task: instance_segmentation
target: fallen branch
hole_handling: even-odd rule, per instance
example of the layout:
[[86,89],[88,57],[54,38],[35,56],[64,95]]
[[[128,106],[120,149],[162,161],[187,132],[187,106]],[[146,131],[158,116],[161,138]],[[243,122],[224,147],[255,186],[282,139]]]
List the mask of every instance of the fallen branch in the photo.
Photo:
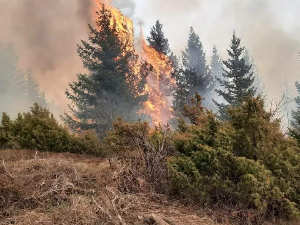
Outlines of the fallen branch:
[[4,158],[2,158],[2,164],[6,172],[10,178],[14,180],[15,178],[7,169],[5,163]]
[[100,210],[109,217],[109,218],[112,222],[112,217],[108,212],[107,213],[105,209],[98,204],[94,198],[93,196],[92,199],[93,201]]

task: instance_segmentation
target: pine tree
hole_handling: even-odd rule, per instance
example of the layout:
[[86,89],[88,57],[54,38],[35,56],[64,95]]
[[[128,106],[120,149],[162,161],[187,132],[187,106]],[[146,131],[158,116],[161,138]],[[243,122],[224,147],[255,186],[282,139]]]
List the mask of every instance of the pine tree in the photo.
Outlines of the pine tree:
[[[97,13],[98,17],[96,23],[97,29],[89,25],[89,41],[82,41],[81,45],[78,45],[78,53],[82,60],[84,67],[89,70],[89,74],[78,74],[78,80],[70,84],[70,89],[66,91],[67,98],[71,100],[73,104],[69,105],[70,113],[62,118],[73,130],[83,130],[94,129],[100,137],[104,136],[106,131],[112,128],[112,125],[118,116],[123,117],[124,120],[134,120],[138,118],[138,112],[147,98],[145,91],[146,78],[148,74],[148,64],[139,64],[138,57],[132,48],[128,48],[128,43],[121,40],[117,31],[115,20],[109,10],[103,4],[102,7]],[[134,67],[140,65],[140,76],[135,75],[134,68]]]
[[206,59],[206,55],[203,49],[203,46],[200,40],[200,36],[195,33],[193,28],[191,26],[189,36],[188,45],[182,55],[183,65],[183,72],[188,84],[191,95],[192,97],[197,90],[202,95],[210,89],[213,79],[211,72],[207,64]]
[[165,36],[163,30],[162,31],[163,25],[159,22],[161,21],[157,20],[155,25],[151,28],[150,35],[147,39],[147,40],[149,43],[155,50],[168,56],[172,53],[171,52],[169,45],[168,40]]
[[25,86],[26,95],[29,103],[32,105],[37,102],[40,106],[44,107],[48,106],[48,104],[45,98],[45,94],[42,92],[41,91],[39,85],[34,76],[31,70],[28,70],[25,75],[26,79]]
[[150,46],[151,46],[157,51],[169,57],[170,61],[171,64],[174,70],[173,69],[173,73],[175,73],[177,69],[178,71],[179,64],[177,56],[171,51],[168,40],[165,36],[164,32],[163,31],[163,26],[160,22],[158,19],[153,27],[151,27],[150,35],[151,36],[147,37],[147,42],[148,40]]
[[251,73],[253,73],[254,79],[255,77],[253,85],[257,90],[257,94],[262,96],[263,94],[264,96],[265,89],[264,84],[262,82],[257,65],[255,64],[254,59],[255,58],[251,57],[249,52],[248,49],[245,49],[244,51],[244,55],[245,61],[247,65],[252,65],[250,72]]
[[298,82],[295,83],[295,85],[297,90],[298,96],[295,98],[296,108],[297,106],[296,110],[292,111],[292,115],[291,128],[289,131],[290,135],[295,138],[298,142],[300,145],[300,83]]
[[17,66],[18,62],[18,58],[12,46],[7,46],[1,45],[0,48],[0,113],[6,112],[10,115],[16,114],[18,111],[22,111],[26,106],[26,102],[24,98],[25,96],[25,85],[24,87],[25,82],[24,77],[22,73]]
[[211,93],[213,85],[213,78],[212,73],[206,61],[206,55],[203,48],[199,35],[195,33],[193,28],[191,26],[189,37],[188,44],[185,50],[182,54],[182,66],[177,73],[175,77],[177,83],[177,87],[175,91],[173,105],[174,110],[181,113],[184,108],[184,104],[188,104],[190,98],[197,92],[201,95],[204,96]]
[[223,63],[219,56],[218,51],[215,45],[213,47],[213,54],[211,58],[211,64],[210,64],[212,72],[212,75],[214,79],[214,88],[217,89],[221,88],[221,87],[217,81],[217,79],[221,79],[222,78],[223,68]]
[[244,101],[246,97],[250,96],[254,96],[256,93],[256,89],[257,88],[253,87],[255,77],[251,71],[252,65],[247,65],[244,56],[243,58],[244,47],[240,46],[241,42],[240,38],[236,37],[235,33],[234,31],[231,43],[230,50],[228,50],[229,59],[226,61],[222,61],[226,68],[227,69],[223,69],[223,79],[217,79],[224,90],[220,89],[216,90],[219,95],[223,97],[226,103],[221,103],[215,102],[219,109],[219,115],[221,119],[228,119],[227,110],[228,106],[236,107],[237,106]]

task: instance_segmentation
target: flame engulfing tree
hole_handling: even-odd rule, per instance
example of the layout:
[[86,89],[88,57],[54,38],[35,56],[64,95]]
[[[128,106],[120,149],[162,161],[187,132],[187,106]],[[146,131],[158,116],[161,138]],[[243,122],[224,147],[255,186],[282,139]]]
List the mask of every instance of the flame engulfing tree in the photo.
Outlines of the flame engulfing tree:
[[[148,65],[140,63],[129,40],[120,37],[120,32],[118,32],[118,22],[112,15],[111,11],[106,8],[104,4],[97,13],[96,29],[89,24],[89,41],[82,41],[81,45],[78,45],[78,53],[82,60],[84,67],[89,70],[89,74],[78,74],[78,80],[70,84],[70,89],[66,91],[67,98],[71,100],[73,104],[69,105],[70,114],[66,114],[63,118],[66,123],[74,130],[83,130],[94,129],[100,137],[104,135],[106,131],[112,128],[112,125],[118,116],[122,117],[125,121],[130,121],[138,119],[138,112],[143,105],[143,102],[147,100],[147,95],[145,91],[146,78],[148,73]],[[137,64],[141,64],[137,67],[140,68],[138,77],[135,70]]]
[[163,25],[159,22],[161,21],[157,20],[155,25],[151,28],[150,35],[147,39],[147,40],[152,47],[157,51],[166,55],[169,55],[170,51],[171,53],[169,45],[168,40],[165,36],[163,30],[162,31]]
[[251,71],[252,65],[247,64],[243,56],[244,48],[240,46],[241,40],[233,33],[230,49],[226,51],[228,51],[229,59],[223,62],[226,68],[224,69],[222,74],[224,78],[222,79],[217,79],[223,89],[216,90],[217,93],[224,98],[224,99],[228,104],[221,103],[215,102],[219,109],[220,119],[228,119],[227,110],[228,106],[236,107],[237,106],[244,101],[246,97],[250,96],[254,96],[256,92],[256,88],[253,86],[255,78]]

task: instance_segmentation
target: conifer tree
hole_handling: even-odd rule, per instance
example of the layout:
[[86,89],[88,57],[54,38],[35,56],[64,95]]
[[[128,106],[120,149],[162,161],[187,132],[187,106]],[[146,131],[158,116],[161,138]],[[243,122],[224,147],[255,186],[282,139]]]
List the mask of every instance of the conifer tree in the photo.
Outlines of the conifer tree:
[[18,58],[12,46],[0,46],[0,113],[6,112],[11,115],[19,111],[23,110],[26,105],[24,97],[25,97],[25,86],[24,88],[25,81],[22,72],[17,68]]
[[213,79],[211,72],[207,64],[206,59],[206,55],[203,49],[203,46],[200,40],[199,35],[195,33],[193,28],[191,26],[189,37],[188,44],[185,50],[182,54],[183,68],[183,73],[186,78],[190,93],[193,96],[197,90],[201,94],[206,93],[210,89]]
[[67,98],[71,100],[73,104],[69,105],[70,114],[66,114],[63,118],[66,123],[74,130],[83,130],[94,129],[100,137],[104,136],[106,131],[112,128],[112,124],[116,119],[119,116],[128,121],[135,120],[138,118],[138,112],[147,98],[145,91],[146,78],[148,73],[148,64],[141,64],[140,76],[137,76],[134,71],[134,66],[139,65],[138,56],[134,53],[134,49],[128,47],[128,43],[121,40],[117,31],[115,20],[109,10],[103,5],[97,14],[96,29],[89,24],[89,41],[82,41],[81,45],[78,45],[78,53],[82,60],[85,68],[89,70],[89,74],[78,74],[78,80],[69,85],[70,89],[66,91]]
[[210,69],[206,61],[206,55],[203,49],[203,46],[200,40],[200,36],[195,33],[193,28],[191,26],[189,37],[188,44],[185,50],[182,54],[182,66],[178,72],[175,77],[177,83],[177,87],[175,91],[173,105],[174,110],[181,113],[184,108],[184,104],[188,104],[190,98],[197,92],[201,95],[204,96],[212,91],[213,83],[213,77]]
[[290,135],[295,138],[298,142],[300,145],[300,83],[298,82],[295,83],[295,84],[297,91],[298,95],[295,99],[296,106],[296,110],[292,111],[292,115],[291,128],[289,131]]
[[254,58],[250,56],[248,49],[245,49],[244,51],[244,55],[245,61],[247,65],[252,65],[251,68],[250,73],[253,73],[254,79],[255,77],[253,85],[257,90],[256,93],[259,95],[263,95],[265,91],[265,88],[260,77],[259,71],[257,66],[254,61]]
[[157,20],[155,25],[151,28],[150,35],[147,39],[147,40],[149,43],[155,50],[168,56],[171,54],[171,50],[170,49],[168,40],[165,36],[163,30],[162,31],[163,25],[159,22],[161,21]]
[[45,94],[42,92],[41,91],[38,83],[33,75],[32,71],[30,70],[28,70],[25,75],[26,80],[25,85],[25,90],[27,98],[31,105],[35,103],[37,103],[41,106],[44,107],[48,106],[48,104],[45,98]]
[[211,64],[210,64],[212,72],[212,75],[214,79],[214,87],[215,89],[219,89],[220,87],[219,82],[217,82],[217,79],[221,79],[222,78],[223,68],[223,63],[218,53],[218,51],[215,45],[213,47],[213,54],[211,58]]
[[18,112],[28,110],[31,105],[36,102],[45,107],[47,106],[44,94],[40,90],[39,85],[35,79],[31,71],[25,73],[18,68],[18,58],[12,46],[0,46],[0,111],[0,115],[4,112],[13,117],[17,115]]
[[169,57],[171,63],[173,68],[173,72],[174,74],[177,70],[178,71],[179,64],[177,56],[171,51],[168,40],[165,36],[164,32],[163,31],[163,26],[160,22],[158,19],[153,27],[151,27],[150,35],[151,36],[147,37],[147,42],[148,40],[150,46],[151,46],[157,51]]
[[228,119],[227,110],[228,106],[236,107],[237,106],[244,101],[246,97],[250,96],[254,96],[256,93],[256,88],[253,86],[255,77],[251,71],[252,65],[248,65],[243,57],[244,47],[241,47],[241,39],[236,36],[234,31],[230,48],[231,49],[227,50],[229,57],[228,61],[222,61],[225,66],[222,73],[223,79],[217,79],[224,90],[220,89],[216,90],[219,95],[223,97],[226,103],[221,103],[215,102],[219,109],[219,115],[221,119]]

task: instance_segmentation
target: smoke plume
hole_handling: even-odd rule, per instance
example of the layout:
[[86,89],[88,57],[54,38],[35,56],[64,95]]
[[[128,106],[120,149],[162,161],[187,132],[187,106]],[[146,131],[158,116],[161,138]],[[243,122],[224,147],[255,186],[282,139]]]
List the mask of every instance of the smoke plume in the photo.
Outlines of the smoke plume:
[[[149,0],[145,1],[131,0],[112,0],[113,5],[135,20],[142,18],[146,37],[150,28],[158,18],[164,25],[164,29],[172,49],[179,55],[186,45],[190,25],[194,27],[195,31],[199,34],[209,59],[213,45],[216,44],[222,58],[226,60],[233,29],[242,39],[242,44],[248,48],[256,63],[263,81],[266,85],[266,91],[270,98],[277,99],[280,95],[280,87],[286,77],[293,87],[294,81],[299,80],[300,66],[298,55],[300,48],[300,28],[299,24],[300,2],[292,0],[226,0],[188,0],[184,1],[178,0]],[[76,52],[76,44],[87,37],[87,23],[92,23],[93,0],[58,0],[52,1],[30,0],[0,0],[0,25],[1,29],[0,42],[8,42],[13,43],[20,60],[19,61],[20,66],[25,69],[31,67],[41,87],[49,100],[53,100],[62,107],[66,104],[64,92],[68,84],[76,78],[76,74],[84,71],[81,61]]]
[[179,55],[186,45],[189,31],[189,26],[193,26],[195,30],[200,36],[202,42],[207,53],[208,59],[212,51],[213,44],[216,44],[223,60],[229,58],[226,51],[229,47],[233,31],[242,39],[242,45],[246,46],[250,53],[254,58],[260,72],[262,78],[262,82],[266,84],[266,91],[270,99],[277,99],[281,96],[280,89],[286,78],[287,78],[293,88],[295,80],[300,80],[300,65],[298,53],[300,50],[300,26],[299,22],[300,8],[300,2],[291,0],[281,1],[283,0],[226,0],[228,1],[218,0],[213,1],[207,0],[195,1],[191,0],[185,1],[167,1],[153,0],[139,4],[137,12],[139,16],[143,16],[145,23],[145,27],[149,27],[156,19],[160,19],[163,24],[172,49]]

